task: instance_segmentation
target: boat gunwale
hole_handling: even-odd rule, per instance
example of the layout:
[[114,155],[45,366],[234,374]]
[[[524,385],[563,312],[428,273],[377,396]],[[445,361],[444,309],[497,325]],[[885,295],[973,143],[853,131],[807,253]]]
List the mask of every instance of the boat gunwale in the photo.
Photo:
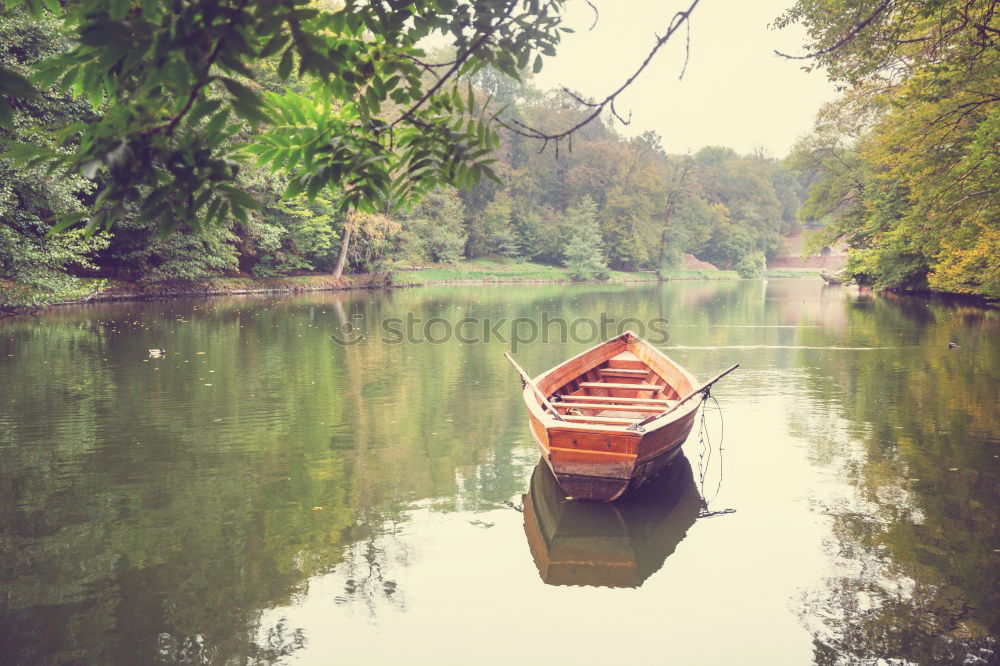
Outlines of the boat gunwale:
[[[641,430],[629,430],[630,425],[590,424],[556,419],[549,411],[543,408],[532,387],[525,385],[522,394],[530,415],[538,420],[541,425],[548,431],[599,433],[609,433],[634,437],[639,439],[686,416],[699,407],[704,399],[697,397],[692,399],[684,406],[677,409],[665,416],[659,416],[643,426]],[[627,351],[631,344],[640,343],[653,354],[659,355],[673,366],[693,387],[697,385],[697,381],[691,373],[664,353],[629,330],[617,336],[585,350],[536,376],[532,380],[543,393],[550,394],[543,387],[544,380],[557,370],[603,347],[624,342]],[[643,362],[652,371],[660,376],[656,369]]]
[[[690,399],[685,405],[677,408],[669,414],[659,416],[642,426],[645,432],[652,432],[681,419],[698,409],[704,401],[704,397],[699,395]],[[630,330],[625,334],[631,334],[634,339],[633,343],[640,343],[652,353],[661,357],[670,363],[689,383],[688,393],[698,385],[696,378],[685,368],[675,361],[662,351],[655,347],[647,341],[635,335]],[[679,394],[680,399],[686,396]],[[656,372],[654,368],[650,369]]]

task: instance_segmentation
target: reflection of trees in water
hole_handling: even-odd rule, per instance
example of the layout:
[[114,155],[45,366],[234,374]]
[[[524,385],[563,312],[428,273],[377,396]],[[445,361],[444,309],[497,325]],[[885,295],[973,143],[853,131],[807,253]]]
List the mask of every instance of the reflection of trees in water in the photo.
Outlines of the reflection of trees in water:
[[344,561],[338,568],[344,580],[343,595],[335,598],[338,604],[362,605],[370,616],[375,617],[383,605],[389,604],[405,610],[405,597],[394,577],[386,573],[386,569],[394,566],[403,567],[407,566],[407,558],[401,550],[403,546],[401,541],[394,538],[392,532],[388,532],[380,537],[373,535],[358,543],[353,544],[346,549]]
[[[234,660],[234,654],[226,650],[226,646],[208,644],[204,635],[179,636],[164,632],[157,635],[156,658],[154,663],[191,665],[225,663],[239,663]],[[306,645],[305,633],[300,629],[289,629],[285,619],[281,619],[273,625],[266,628],[259,628],[255,631],[253,640],[248,642],[241,663],[250,664],[272,664],[291,655]]]
[[[842,546],[831,544],[844,571],[827,578],[825,589],[811,591],[803,596],[801,613],[804,622],[814,635],[814,657],[817,664],[884,663],[889,660],[923,664],[961,664],[996,663],[997,639],[990,626],[984,623],[984,609],[971,601],[969,591],[951,583],[933,569],[897,563],[891,559],[896,553],[885,547],[863,547],[851,542],[861,534],[856,525],[849,528],[837,525]],[[878,540],[879,536],[876,530],[868,534]]]
[[[845,568],[803,601],[803,617],[817,635],[817,659],[856,661],[874,655],[943,663],[997,633],[997,465],[993,456],[1000,427],[995,377],[1000,369],[996,316],[958,309],[869,301],[859,307],[824,296],[846,312],[848,325],[824,328],[831,315],[797,298],[790,284],[762,307],[760,282],[631,288],[551,287],[401,291],[389,296],[317,294],[282,303],[272,299],[218,299],[195,310],[180,300],[61,311],[45,318],[5,322],[0,347],[5,384],[18,390],[0,391],[0,580],[0,661],[111,663],[204,662],[268,663],[303,644],[295,627],[265,618],[267,609],[288,606],[321,573],[344,575],[344,599],[375,612],[386,604],[405,608],[405,591],[394,586],[409,559],[396,532],[415,503],[429,500],[430,511],[477,510],[519,494],[536,449],[523,435],[523,408],[497,381],[517,386],[499,352],[505,345],[382,345],[374,335],[352,348],[337,347],[329,338],[338,320],[332,301],[343,301],[344,317],[361,312],[367,324],[389,316],[539,316],[543,309],[562,316],[664,317],[676,322],[760,325],[823,324],[814,328],[754,331],[769,340],[908,347],[872,355],[772,352],[776,367],[812,368],[796,375],[821,417],[802,426],[803,437],[857,423],[850,437],[816,441],[814,461],[842,462],[858,493],[849,503],[828,507],[838,537],[831,547]],[[540,372],[588,345],[571,343],[526,346],[521,364]],[[685,328],[705,344],[731,344],[740,328]],[[152,371],[144,350],[164,343],[169,352]],[[961,351],[946,351],[953,335],[960,335]],[[709,369],[723,364],[703,354]]]
[[[926,664],[996,663],[1000,656],[1000,568],[997,560],[1000,547],[1000,467],[996,458],[1000,413],[996,385],[1000,370],[1000,318],[991,312],[905,299],[870,299],[861,307],[849,304],[851,335],[864,344],[882,347],[905,340],[911,347],[881,352],[878,357],[825,357],[805,379],[806,390],[818,416],[792,425],[815,442],[814,460],[839,466],[854,486],[853,497],[819,500],[818,510],[832,517],[834,540],[826,546],[837,567],[822,589],[809,590],[801,600],[800,614],[814,636],[815,660],[823,664],[898,661]],[[834,434],[842,429],[828,425],[835,417],[853,425],[851,442]],[[962,353],[949,352],[947,344],[955,335],[962,340]]]
[[[0,471],[0,571],[5,584],[0,595],[0,661],[80,661],[89,663],[179,661],[267,662],[301,645],[301,636],[279,622],[262,626],[261,610],[289,604],[316,575],[340,570],[351,583],[344,596],[365,604],[404,603],[391,569],[408,564],[393,531],[413,502],[433,497],[432,511],[479,510],[520,493],[528,461],[511,445],[523,428],[523,409],[495,382],[510,375],[498,348],[479,345],[381,345],[375,335],[353,348],[337,347],[329,337],[339,322],[359,312],[367,325],[389,316],[498,317],[537,316],[544,310],[571,319],[607,311],[617,318],[659,316],[657,289],[609,286],[409,291],[391,296],[318,294],[293,300],[229,298],[206,301],[177,300],[58,310],[42,318],[5,321],[0,347],[4,363],[4,383],[18,390],[0,392],[0,413],[9,419],[0,430],[3,461]],[[533,346],[524,352],[535,370],[551,366],[575,348],[571,343]],[[704,302],[722,293],[730,304],[736,285],[697,285]],[[686,301],[668,289],[667,312],[676,314]],[[148,361],[146,349],[167,347],[166,357]]]
[[[332,302],[343,300],[345,314],[361,311],[369,318],[403,314],[411,305],[435,313],[448,299],[419,299],[393,310],[390,298],[322,294],[284,304],[274,300],[223,299],[198,308],[181,302],[120,304],[45,317],[6,322],[0,344],[5,362],[4,382],[21,389],[0,393],[0,434],[0,578],[0,662],[155,663],[159,661],[259,663],[272,661],[302,645],[302,635],[278,621],[261,626],[263,610],[288,605],[320,573],[339,572],[351,581],[345,594],[360,603],[403,603],[392,570],[408,565],[395,531],[412,503],[431,497],[433,510],[490,506],[520,490],[522,472],[509,445],[521,423],[518,403],[492,391],[490,378],[507,372],[503,358],[482,347],[429,346],[417,349],[368,342],[353,348],[337,347],[329,337],[339,315]],[[168,348],[166,357],[148,362],[145,350],[162,345]]]

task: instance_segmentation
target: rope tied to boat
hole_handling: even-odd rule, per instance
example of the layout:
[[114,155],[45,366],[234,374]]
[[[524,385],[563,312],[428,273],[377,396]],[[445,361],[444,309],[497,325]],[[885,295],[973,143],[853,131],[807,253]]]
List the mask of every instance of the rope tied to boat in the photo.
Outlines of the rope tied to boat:
[[[698,518],[704,518],[734,513],[735,509],[730,508],[717,511],[708,511],[709,503],[715,500],[720,492],[723,479],[723,458],[722,454],[725,429],[722,409],[718,399],[711,395],[710,387],[706,387],[702,393],[704,398],[700,422],[699,435],[700,450],[698,457],[698,466],[699,486],[701,497],[701,506]],[[715,405],[711,408],[718,412],[719,417],[720,429],[718,440],[718,480],[711,498],[706,497],[705,486],[706,478],[709,472],[714,448],[707,421],[707,412],[709,408],[708,399]]]

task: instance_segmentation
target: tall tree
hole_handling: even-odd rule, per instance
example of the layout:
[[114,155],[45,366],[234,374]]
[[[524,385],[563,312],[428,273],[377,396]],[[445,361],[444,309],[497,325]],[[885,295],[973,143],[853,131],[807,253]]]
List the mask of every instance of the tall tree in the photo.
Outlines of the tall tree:
[[596,218],[596,204],[586,196],[567,212],[567,225],[572,231],[565,249],[565,262],[572,276],[580,280],[606,279],[609,273],[603,253],[603,242]]
[[[823,174],[813,187],[807,214],[814,214],[824,207],[832,221],[827,239],[841,237],[853,247],[849,269],[859,279],[882,287],[927,288],[1000,297],[1000,187],[1000,168],[995,157],[1000,149],[1000,26],[997,3],[992,0],[880,0],[824,2],[801,0],[777,22],[779,27],[796,21],[806,24],[810,38],[807,55],[851,89],[825,114],[816,136],[799,145],[796,161]],[[831,125],[844,127],[843,134],[829,133]]]
[[[79,281],[69,274],[80,269],[92,269],[94,255],[109,244],[106,238],[86,238],[78,231],[49,240],[52,215],[77,213],[84,210],[93,190],[92,184],[78,174],[56,179],[39,167],[19,168],[0,153],[0,308],[42,304],[56,300],[71,298],[79,291]],[[37,61],[56,56],[67,48],[67,35],[62,25],[50,18],[36,20],[24,11],[0,12],[0,69],[14,76],[26,75]],[[25,99],[17,118],[8,108],[9,127],[0,130],[0,139],[17,142],[30,142],[58,150],[58,145],[32,121],[63,123],[86,122],[94,117],[87,105],[73,100],[65,93]]]

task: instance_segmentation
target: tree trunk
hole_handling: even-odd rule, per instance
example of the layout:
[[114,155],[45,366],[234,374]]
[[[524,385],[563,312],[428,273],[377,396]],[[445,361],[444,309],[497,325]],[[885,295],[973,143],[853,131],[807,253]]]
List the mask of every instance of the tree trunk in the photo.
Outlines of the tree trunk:
[[333,278],[341,278],[346,261],[352,231],[350,227],[345,227],[343,234],[339,255],[333,270]]

